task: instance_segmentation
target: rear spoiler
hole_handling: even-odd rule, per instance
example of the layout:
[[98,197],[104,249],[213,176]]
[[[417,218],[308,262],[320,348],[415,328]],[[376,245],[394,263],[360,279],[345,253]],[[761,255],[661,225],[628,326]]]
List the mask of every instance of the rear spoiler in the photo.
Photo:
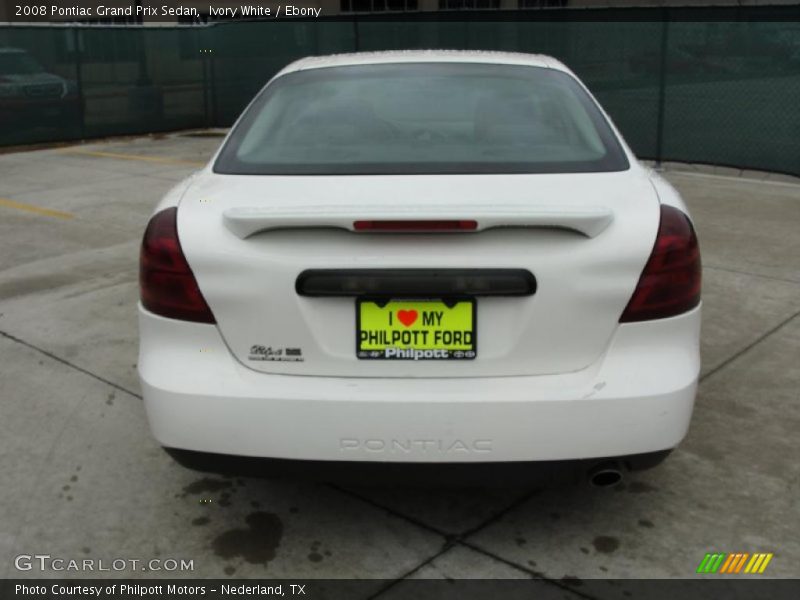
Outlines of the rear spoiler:
[[227,209],[222,213],[225,226],[238,237],[244,239],[258,232],[286,229],[332,228],[356,231],[355,222],[367,220],[382,221],[409,221],[466,220],[475,221],[477,225],[472,232],[504,227],[525,228],[561,228],[578,232],[588,237],[595,237],[613,221],[613,213],[610,208],[598,206],[574,207],[569,206],[501,205],[467,206],[455,205],[451,207],[419,205],[414,206],[336,205],[299,206],[295,207],[236,207]]

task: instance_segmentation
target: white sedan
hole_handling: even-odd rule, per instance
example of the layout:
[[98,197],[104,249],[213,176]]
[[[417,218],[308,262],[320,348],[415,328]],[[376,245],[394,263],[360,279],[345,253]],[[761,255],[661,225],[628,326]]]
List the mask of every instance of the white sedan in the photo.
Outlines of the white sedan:
[[561,461],[582,466],[597,485],[615,483],[626,469],[655,465],[685,437],[692,413],[699,371],[700,259],[696,236],[684,203],[670,184],[638,162],[594,97],[567,67],[551,57],[511,53],[417,51],[349,54],[301,59],[277,73],[245,110],[210,163],[169,192],[156,209],[145,232],[141,253],[140,352],[138,367],[149,421],[155,438],[184,464],[201,468],[223,455],[309,461],[355,461],[389,463],[502,463]]

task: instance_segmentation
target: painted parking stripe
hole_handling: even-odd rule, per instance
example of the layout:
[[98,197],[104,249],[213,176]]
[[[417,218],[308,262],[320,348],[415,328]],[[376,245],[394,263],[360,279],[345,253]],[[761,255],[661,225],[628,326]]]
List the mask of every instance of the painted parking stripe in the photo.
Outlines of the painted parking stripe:
[[60,153],[69,154],[74,154],[98,157],[103,158],[110,158],[122,160],[129,160],[170,164],[194,166],[204,166],[206,162],[184,160],[165,157],[161,157],[120,153],[97,151],[74,149],[59,150]]
[[0,197],[0,206],[11,208],[45,216],[47,216],[64,219],[73,219],[74,215],[69,213],[18,202]]

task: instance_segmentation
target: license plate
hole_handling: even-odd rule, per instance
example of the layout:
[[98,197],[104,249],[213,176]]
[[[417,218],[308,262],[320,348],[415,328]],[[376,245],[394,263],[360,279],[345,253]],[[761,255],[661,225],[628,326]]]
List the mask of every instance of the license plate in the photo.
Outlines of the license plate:
[[356,335],[357,342],[356,355],[360,359],[417,360],[464,360],[474,359],[476,355],[476,304],[474,299],[449,302],[437,300],[357,300],[356,305]]

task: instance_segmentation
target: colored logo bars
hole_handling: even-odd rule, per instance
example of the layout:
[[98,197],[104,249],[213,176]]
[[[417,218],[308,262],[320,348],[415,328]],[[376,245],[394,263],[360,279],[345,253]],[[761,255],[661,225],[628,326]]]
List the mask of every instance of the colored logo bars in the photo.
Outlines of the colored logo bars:
[[762,574],[773,557],[773,553],[707,553],[699,565],[696,572],[702,574]]

